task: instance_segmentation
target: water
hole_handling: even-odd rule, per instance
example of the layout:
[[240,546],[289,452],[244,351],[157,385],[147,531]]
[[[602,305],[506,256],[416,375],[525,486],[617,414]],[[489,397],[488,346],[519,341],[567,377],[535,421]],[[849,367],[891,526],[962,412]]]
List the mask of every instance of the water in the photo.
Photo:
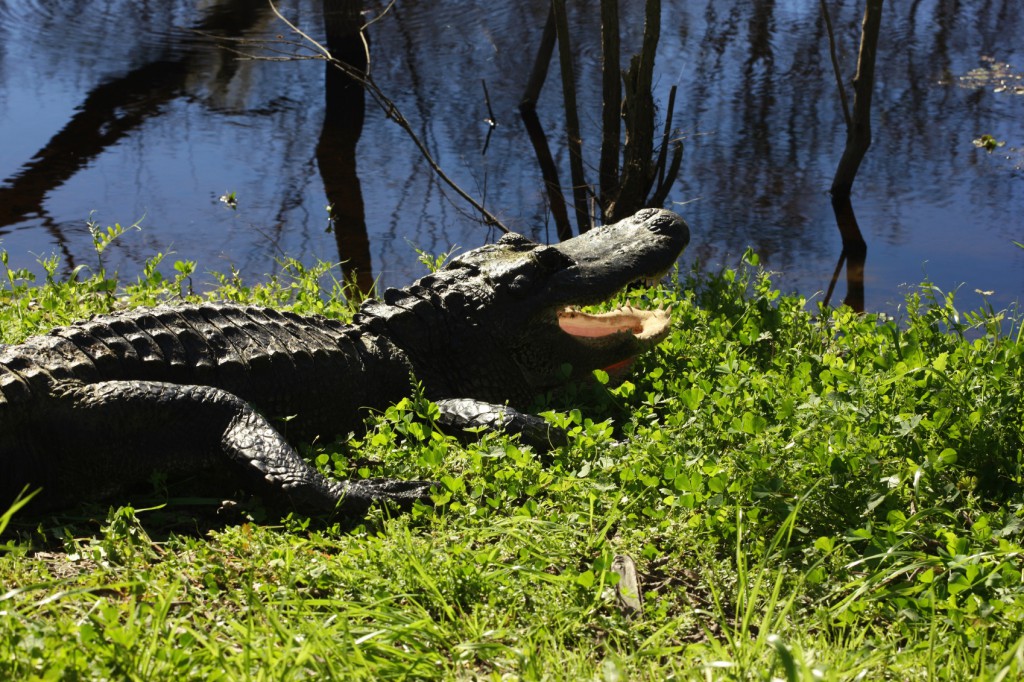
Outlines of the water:
[[[361,125],[351,92],[340,97],[325,129],[324,67],[318,62],[242,61],[205,33],[267,39],[290,34],[263,3],[240,0],[78,0],[0,0],[0,243],[16,266],[39,270],[35,257],[56,252],[66,269],[96,262],[85,220],[127,224],[142,218],[142,231],[126,234],[107,252],[107,265],[130,279],[155,252],[198,261],[200,272],[237,267],[250,282],[277,270],[280,257],[355,261],[383,286],[403,286],[424,272],[413,247],[435,253],[475,247],[496,237],[451,190],[443,188],[403,131],[370,101]],[[1024,42],[1024,15],[1019,0],[956,2],[885,3],[873,114],[875,138],[854,186],[853,205],[867,245],[864,303],[869,310],[896,310],[908,286],[928,278],[968,307],[980,304],[979,289],[996,308],[1010,305],[1024,290],[1024,199]],[[679,87],[674,125],[686,144],[682,170],[668,200],[691,224],[694,236],[682,264],[734,264],[750,244],[784,289],[821,299],[843,249],[827,191],[846,135],[818,3],[807,0],[745,2],[665,0],[656,73],[656,97],[663,107],[672,84]],[[370,29],[372,75],[448,174],[512,228],[540,240],[555,238],[534,154],[516,112],[547,11],[547,0],[508,3],[400,1]],[[599,15],[594,7],[570,8],[584,148],[591,179],[596,175],[600,117]],[[537,109],[568,186],[557,62],[553,66]],[[862,2],[829,2],[846,78],[854,71]],[[321,1],[296,0],[281,5],[282,12],[313,36],[324,36]],[[636,51],[642,31],[639,3],[623,3],[624,51]],[[985,133],[1006,144],[990,154],[972,143]],[[481,80],[485,80],[497,126],[491,131]],[[341,237],[329,229],[328,204],[333,203]],[[380,13],[383,3],[365,3],[366,20]],[[231,192],[238,201],[234,210],[219,198]],[[842,277],[832,301],[846,295]]]

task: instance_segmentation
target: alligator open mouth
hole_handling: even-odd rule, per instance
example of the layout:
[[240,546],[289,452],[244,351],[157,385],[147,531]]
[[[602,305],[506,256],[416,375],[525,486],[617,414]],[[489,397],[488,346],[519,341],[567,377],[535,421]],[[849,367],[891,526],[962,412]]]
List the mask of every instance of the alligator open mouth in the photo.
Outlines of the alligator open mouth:
[[520,235],[505,235],[492,247],[481,247],[452,262],[446,271],[461,269],[466,277],[476,278],[497,302],[493,304],[496,328],[507,330],[509,351],[533,394],[589,379],[595,370],[604,370],[612,381],[620,383],[633,359],[667,337],[671,328],[668,310],[641,310],[626,306],[599,313],[581,312],[581,306],[602,305],[632,283],[656,284],[676,265],[679,255],[689,242],[689,229],[681,217],[667,210],[644,209],[627,219],[595,229],[557,244],[539,245]]
[[569,308],[559,311],[557,316],[560,329],[574,340],[584,355],[599,360],[596,367],[607,372],[613,385],[621,382],[637,355],[655,346],[667,336],[670,330],[670,309],[644,310],[626,306],[605,313],[588,313]]

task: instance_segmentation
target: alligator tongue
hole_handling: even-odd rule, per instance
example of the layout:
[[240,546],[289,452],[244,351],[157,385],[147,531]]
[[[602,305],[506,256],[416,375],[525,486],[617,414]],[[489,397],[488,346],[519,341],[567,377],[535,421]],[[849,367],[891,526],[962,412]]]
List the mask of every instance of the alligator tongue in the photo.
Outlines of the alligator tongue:
[[603,368],[609,375],[609,382],[612,386],[616,386],[622,383],[625,379],[628,372],[635,360],[635,357],[631,357],[624,360],[614,363]]

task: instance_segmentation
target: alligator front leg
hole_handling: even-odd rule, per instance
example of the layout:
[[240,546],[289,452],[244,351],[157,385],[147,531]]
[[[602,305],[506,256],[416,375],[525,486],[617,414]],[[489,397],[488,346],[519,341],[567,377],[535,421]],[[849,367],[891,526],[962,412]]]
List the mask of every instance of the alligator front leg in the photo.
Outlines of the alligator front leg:
[[550,425],[541,417],[521,412],[510,407],[469,399],[443,399],[435,401],[440,411],[438,423],[442,430],[451,435],[462,438],[467,429],[483,428],[485,430],[519,435],[521,442],[542,451],[547,451],[567,444],[567,434],[561,429]]
[[362,515],[373,502],[390,501],[408,509],[415,500],[427,500],[432,482],[377,479],[349,481],[331,481],[307,464],[274,427],[243,400],[229,392],[214,387],[142,381],[109,381],[92,384],[69,384],[59,391],[60,441],[64,441],[61,460],[45,467],[44,480],[25,482],[55,487],[62,497],[95,484],[108,495],[134,482],[145,481],[156,470],[175,475],[201,475],[206,467],[223,470],[238,487],[253,489],[273,503],[283,502],[304,513]]

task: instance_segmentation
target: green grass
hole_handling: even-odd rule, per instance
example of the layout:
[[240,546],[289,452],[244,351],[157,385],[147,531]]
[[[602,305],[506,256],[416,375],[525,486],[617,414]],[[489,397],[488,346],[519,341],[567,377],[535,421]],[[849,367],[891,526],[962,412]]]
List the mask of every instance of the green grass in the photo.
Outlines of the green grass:
[[[243,679],[694,679],[1018,679],[1024,672],[1024,590],[1022,546],[1022,348],[1017,321],[994,311],[958,312],[953,297],[925,284],[908,299],[899,321],[840,309],[810,312],[803,298],[780,295],[750,253],[735,269],[674,279],[670,286],[628,294],[634,305],[673,306],[673,332],[666,342],[639,362],[631,382],[614,389],[588,387],[537,406],[571,433],[571,446],[545,457],[498,435],[464,447],[432,429],[433,406],[415,394],[373,420],[366,438],[308,451],[318,465],[342,475],[432,478],[444,482],[437,506],[392,519],[377,509],[355,530],[319,526],[297,518],[230,524],[210,533],[166,533],[158,520],[176,511],[119,509],[18,528],[19,513],[0,516],[7,540],[0,553],[0,679],[238,680]],[[10,269],[0,293],[0,342],[7,343],[96,312],[189,297],[196,265],[178,261],[173,278],[159,275],[159,256],[133,284],[105,274],[100,251],[97,271],[60,278],[53,260],[42,284]],[[347,317],[353,310],[332,270],[290,263],[268,282],[248,287],[233,273],[217,277],[213,297]],[[623,613],[616,599],[613,558],[621,553],[636,560],[645,600],[642,618]]]

